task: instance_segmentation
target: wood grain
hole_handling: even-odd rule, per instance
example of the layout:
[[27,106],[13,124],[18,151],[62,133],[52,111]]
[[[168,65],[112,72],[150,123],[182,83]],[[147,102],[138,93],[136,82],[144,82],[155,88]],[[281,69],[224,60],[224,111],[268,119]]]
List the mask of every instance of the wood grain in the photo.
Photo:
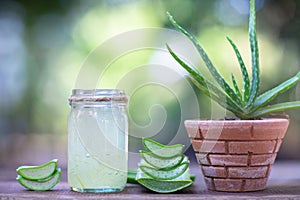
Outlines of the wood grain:
[[234,193],[215,192],[207,190],[201,172],[200,168],[195,165],[191,165],[191,170],[197,177],[195,183],[190,187],[177,193],[167,194],[160,194],[154,193],[138,185],[131,184],[127,184],[125,190],[119,193],[105,194],[96,194],[71,192],[66,181],[66,170],[63,171],[63,179],[52,191],[40,192],[30,191],[26,190],[15,181],[16,173],[14,169],[0,169],[0,200],[31,200],[40,199],[44,200],[61,199],[76,199],[80,200],[87,199],[130,199],[130,200],[137,199],[149,199],[154,200],[159,199],[164,200],[191,200],[195,199],[199,200],[206,199],[219,199],[223,200],[242,199],[263,199],[267,200],[272,199],[300,199],[300,162],[294,163],[283,163],[277,162],[273,167],[267,189],[263,191],[256,192]]

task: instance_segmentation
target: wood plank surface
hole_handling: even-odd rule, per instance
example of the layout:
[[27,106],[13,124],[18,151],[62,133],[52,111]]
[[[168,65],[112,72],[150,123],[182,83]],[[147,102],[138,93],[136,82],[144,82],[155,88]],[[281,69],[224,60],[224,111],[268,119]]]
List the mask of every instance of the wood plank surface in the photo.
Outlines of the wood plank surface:
[[20,186],[15,179],[16,173],[14,169],[2,169],[0,172],[0,200],[10,199],[8,200],[50,199],[96,199],[152,199],[162,199],[171,200],[178,199],[182,200],[203,199],[220,199],[224,200],[245,199],[300,199],[300,162],[293,163],[291,162],[276,162],[272,170],[267,189],[263,191],[242,193],[229,193],[208,191],[204,185],[203,178],[198,166],[192,165],[191,168],[192,173],[197,176],[195,183],[190,187],[177,193],[167,194],[160,194],[154,193],[138,185],[132,184],[127,184],[125,190],[119,193],[103,194],[79,193],[70,191],[69,187],[66,180],[66,170],[63,171],[63,178],[61,182],[50,191],[43,192],[29,191]]

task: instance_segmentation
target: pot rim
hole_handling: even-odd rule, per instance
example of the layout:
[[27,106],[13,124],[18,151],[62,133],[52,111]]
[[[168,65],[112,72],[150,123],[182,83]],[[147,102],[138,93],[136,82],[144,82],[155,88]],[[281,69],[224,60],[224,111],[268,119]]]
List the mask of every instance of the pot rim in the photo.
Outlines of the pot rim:
[[246,120],[234,119],[236,120],[228,119],[221,120],[207,119],[208,120],[202,119],[189,119],[185,120],[185,123],[223,123],[221,124],[227,123],[231,123],[229,124],[236,123],[234,124],[243,123],[260,123],[277,122],[289,122],[290,120],[286,118],[264,118],[260,119],[250,120]]

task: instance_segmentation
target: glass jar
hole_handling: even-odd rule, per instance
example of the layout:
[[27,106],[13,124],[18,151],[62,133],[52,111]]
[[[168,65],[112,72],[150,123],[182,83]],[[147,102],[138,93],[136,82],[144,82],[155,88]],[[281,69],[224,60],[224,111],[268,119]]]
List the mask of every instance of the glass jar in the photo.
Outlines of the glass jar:
[[128,162],[128,121],[125,109],[127,105],[127,97],[124,92],[120,90],[100,89],[90,90],[74,89],[69,100],[71,108],[68,123],[68,183],[73,191],[84,192],[93,192],[97,193],[106,192],[117,192],[123,190],[125,186],[127,178]]

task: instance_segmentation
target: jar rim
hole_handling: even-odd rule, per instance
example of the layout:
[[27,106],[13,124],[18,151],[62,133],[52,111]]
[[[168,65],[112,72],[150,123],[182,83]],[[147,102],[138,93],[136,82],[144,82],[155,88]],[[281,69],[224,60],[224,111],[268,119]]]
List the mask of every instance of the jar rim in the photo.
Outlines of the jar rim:
[[125,102],[125,104],[128,100],[128,98],[123,90],[115,89],[74,89],[72,90],[72,94],[68,99],[70,104],[73,102],[108,102],[112,101],[121,102]]

